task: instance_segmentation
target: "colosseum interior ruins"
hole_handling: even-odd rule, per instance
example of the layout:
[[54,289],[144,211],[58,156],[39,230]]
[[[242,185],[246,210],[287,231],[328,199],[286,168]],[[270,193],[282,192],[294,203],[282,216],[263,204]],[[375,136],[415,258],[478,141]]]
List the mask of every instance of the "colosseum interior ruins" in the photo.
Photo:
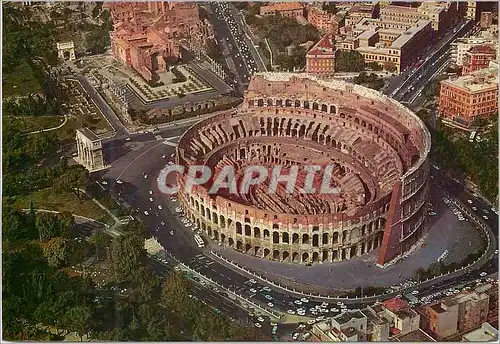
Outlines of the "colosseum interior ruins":
[[179,199],[186,214],[208,237],[244,253],[271,260],[298,263],[318,263],[343,261],[378,250],[378,264],[383,265],[410,249],[426,232],[430,135],[422,121],[408,109],[395,101],[373,90],[339,81],[322,81],[306,74],[264,73],[253,76],[242,105],[237,108],[199,122],[183,135],[177,148],[177,163],[186,166],[202,163],[216,171],[229,164],[240,172],[245,166],[254,165],[272,166],[334,165],[333,181],[342,192],[328,195],[287,194],[281,184],[273,196],[266,192],[267,184],[252,186],[250,192],[244,195],[236,195],[221,189],[215,196],[208,193],[209,185],[196,186],[189,194],[183,192],[185,176],[179,177]]

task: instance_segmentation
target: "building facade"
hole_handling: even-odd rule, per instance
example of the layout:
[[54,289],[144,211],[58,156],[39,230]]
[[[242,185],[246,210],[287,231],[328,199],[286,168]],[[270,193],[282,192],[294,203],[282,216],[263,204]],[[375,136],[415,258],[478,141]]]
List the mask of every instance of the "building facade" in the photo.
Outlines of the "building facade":
[[335,56],[336,50],[335,45],[334,36],[330,34],[325,34],[320,40],[320,41],[309,50],[306,55],[306,72],[310,74],[314,75],[320,78],[329,78],[333,77],[335,70]]
[[113,24],[113,30],[110,34],[112,51],[114,57],[122,63],[131,67],[147,81],[154,81],[158,78],[157,74],[165,71],[169,60],[180,58],[180,45],[196,46],[201,49],[205,47],[207,39],[213,34],[213,28],[206,20],[202,21],[199,16],[197,4],[193,3],[153,2],[129,2],[125,3],[111,2],[104,5],[109,8]]
[[260,16],[268,16],[279,15],[293,19],[300,16],[304,16],[304,7],[301,3],[297,2],[282,2],[278,3],[272,3],[268,5],[261,6],[260,11]]
[[470,126],[476,117],[481,117],[488,118],[495,114],[498,110],[498,68],[493,67],[476,71],[471,74],[454,79],[445,80],[441,81],[439,96],[439,116],[445,120],[455,122],[466,127]]
[[487,45],[481,45],[479,46],[472,47],[469,51],[465,53],[463,61],[462,75],[467,75],[472,73],[478,70],[488,68],[491,61],[496,59],[496,51],[491,47]]
[[342,23],[344,20],[344,16],[329,13],[317,6],[310,4],[307,8],[307,21],[321,32],[326,34],[329,33],[334,33],[332,34],[338,33],[339,27],[343,26]]

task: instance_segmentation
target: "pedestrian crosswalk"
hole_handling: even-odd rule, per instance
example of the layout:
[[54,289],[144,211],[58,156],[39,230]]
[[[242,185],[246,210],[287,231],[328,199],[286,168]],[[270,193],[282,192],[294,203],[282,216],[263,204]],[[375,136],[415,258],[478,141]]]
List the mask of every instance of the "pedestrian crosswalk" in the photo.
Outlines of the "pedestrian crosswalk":
[[164,141],[163,144],[174,147],[177,147],[178,144],[173,142],[170,142],[168,139]]

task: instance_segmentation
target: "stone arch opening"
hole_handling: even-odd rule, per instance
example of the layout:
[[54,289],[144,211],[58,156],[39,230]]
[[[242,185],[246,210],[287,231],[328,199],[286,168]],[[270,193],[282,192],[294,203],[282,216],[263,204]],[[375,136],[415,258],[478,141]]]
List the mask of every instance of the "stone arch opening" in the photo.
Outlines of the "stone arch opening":
[[243,249],[243,244],[242,242],[238,240],[236,245],[236,249],[240,251]]
[[279,233],[275,231],[273,233],[273,243],[277,244],[278,242],[279,244]]
[[245,246],[245,253],[246,253],[251,250],[252,246],[251,245],[247,243]]
[[263,235],[264,233],[264,238],[268,238],[270,235],[270,233],[268,229],[264,229]]
[[339,234],[338,232],[334,232],[333,235],[333,244],[337,244],[339,240]]
[[299,258],[299,254],[297,252],[293,252],[292,255],[291,259],[293,263],[294,262],[298,262]]
[[234,240],[230,237],[229,236],[228,243],[230,247],[233,247],[234,245]]
[[212,230],[210,226],[208,226],[207,232],[209,236],[212,236],[213,235]]
[[348,234],[347,230],[344,230],[342,233],[342,242],[345,242],[347,239],[347,234]]
[[259,246],[255,246],[254,249],[254,255],[259,255],[260,251],[260,247]]
[[226,227],[226,223],[225,218],[223,215],[220,215],[220,225],[223,229],[224,228]]
[[224,235],[226,234],[221,233],[220,237],[220,241],[223,243],[225,243],[226,236]]
[[309,235],[307,234],[303,234],[302,239],[302,244],[307,244],[311,243],[309,241]]
[[336,250],[332,251],[332,260],[338,260],[338,252],[339,251]]
[[274,250],[273,253],[273,260],[279,260],[280,252],[278,250]]
[[272,105],[273,107],[273,103],[272,99],[267,99],[267,106],[271,107]]
[[326,104],[322,104],[321,109],[322,112],[327,112],[328,110],[327,105]]
[[323,251],[322,254],[322,262],[324,262],[328,261],[328,251]]
[[299,100],[295,100],[295,107],[298,108],[301,106],[300,101]]
[[258,227],[254,227],[254,237],[256,238],[260,238],[260,229]]
[[195,202],[195,207],[198,212],[200,210],[199,205],[199,203],[197,199]]
[[287,243],[288,245],[289,241],[289,234],[287,232],[283,232],[282,237],[282,241],[283,243]]
[[290,99],[286,99],[285,104],[286,107],[292,107],[292,101]]
[[292,244],[298,244],[299,242],[299,234],[295,233],[293,233],[292,236]]
[[245,231],[245,236],[251,236],[251,229],[250,225],[246,224],[245,225],[244,227]]
[[218,217],[216,213],[214,212],[213,211],[212,216],[213,222],[216,224],[218,224]]
[[214,230],[214,236],[216,240],[219,240],[219,234],[217,230]]
[[302,254],[302,262],[308,262],[309,258],[309,254],[306,252]]
[[258,99],[257,104],[258,107],[263,107],[264,105],[264,100],[262,99]]
[[319,263],[319,253],[317,252],[313,252],[312,259],[313,263]]
[[323,233],[322,238],[322,244],[328,244],[329,238],[329,237],[328,233]]
[[336,109],[334,105],[331,105],[330,108],[330,112],[331,114],[335,114],[336,113]]
[[310,107],[309,101],[305,100],[307,101],[304,101],[304,109],[309,109]]
[[312,107],[314,111],[315,110],[318,110],[319,108],[319,107],[318,103],[314,102]]
[[238,220],[236,223],[236,233],[238,234],[242,234],[242,225]]
[[352,258],[356,256],[357,254],[357,246],[355,245],[351,247],[350,250],[350,257]]
[[319,236],[318,234],[314,234],[312,237],[312,244],[314,247],[318,247],[319,245]]
[[290,257],[290,256],[289,252],[285,251],[284,251],[282,255],[282,260],[284,261],[288,261]]
[[269,256],[270,252],[270,250],[266,248],[264,250],[264,258],[267,258]]

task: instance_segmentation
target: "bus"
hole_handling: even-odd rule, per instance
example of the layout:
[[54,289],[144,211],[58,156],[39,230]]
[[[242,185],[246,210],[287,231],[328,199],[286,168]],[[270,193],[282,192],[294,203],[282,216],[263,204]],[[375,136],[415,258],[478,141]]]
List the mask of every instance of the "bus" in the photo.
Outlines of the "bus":
[[195,234],[194,237],[194,239],[196,243],[199,248],[203,248],[205,245],[205,244],[203,240],[199,234]]
[[470,136],[469,138],[469,142],[473,142],[476,136],[476,133],[478,132],[474,131],[473,131]]

